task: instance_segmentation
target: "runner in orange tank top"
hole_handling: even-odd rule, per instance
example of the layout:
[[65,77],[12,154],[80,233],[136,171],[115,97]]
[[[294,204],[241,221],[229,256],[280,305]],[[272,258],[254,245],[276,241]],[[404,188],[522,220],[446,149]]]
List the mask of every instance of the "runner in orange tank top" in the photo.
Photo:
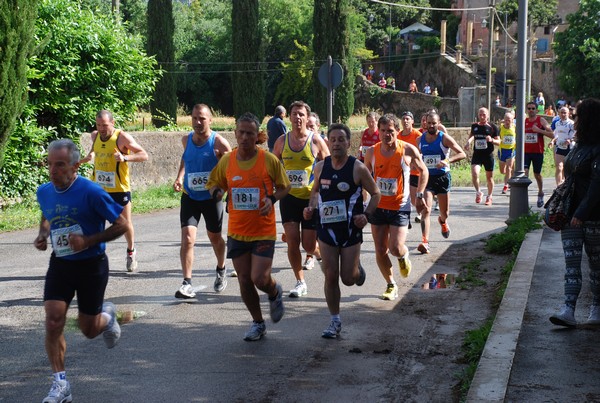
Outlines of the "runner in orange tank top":
[[228,207],[229,217],[227,247],[227,257],[232,259],[233,265],[237,273],[242,298],[253,319],[250,330],[245,334],[244,341],[259,341],[267,332],[260,306],[260,300],[257,288],[269,296],[271,320],[276,324],[284,314],[282,287],[271,277],[271,271],[276,235],[275,213],[273,205],[290,191],[291,186],[281,162],[272,154],[257,147],[260,123],[254,115],[247,113],[238,118],[235,132],[238,148],[222,157],[211,173],[206,186],[213,198],[220,199],[228,190]]

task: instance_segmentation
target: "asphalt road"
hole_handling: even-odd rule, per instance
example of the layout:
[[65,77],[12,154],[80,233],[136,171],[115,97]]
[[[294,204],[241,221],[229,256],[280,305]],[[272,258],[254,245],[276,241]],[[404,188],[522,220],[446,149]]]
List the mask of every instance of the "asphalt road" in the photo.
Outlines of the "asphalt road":
[[[413,258],[413,272],[408,281],[403,280],[399,299],[393,302],[378,299],[385,285],[377,269],[370,232],[366,230],[361,259],[368,272],[364,287],[342,287],[342,336],[337,340],[326,340],[319,337],[329,320],[322,287],[324,277],[318,268],[306,273],[309,295],[301,299],[285,299],[286,313],[281,323],[274,324],[267,319],[267,335],[262,341],[250,343],[242,340],[251,319],[240,298],[237,281],[230,278],[228,288],[219,295],[212,290],[215,260],[203,230],[198,233],[193,286],[204,288],[193,301],[183,302],[173,297],[180,284],[178,209],[135,217],[139,267],[135,274],[125,273],[125,239],[114,240],[108,247],[112,273],[105,298],[116,304],[119,311],[135,313],[139,318],[122,326],[122,337],[117,347],[107,351],[101,337],[91,341],[84,338],[71,321],[67,334],[67,373],[72,385],[74,400],[88,402],[222,401],[227,402],[262,401],[403,401],[400,394],[390,395],[389,358],[347,353],[364,349],[370,338],[380,338],[378,327],[387,323],[390,314],[408,292],[419,290],[439,268],[449,273],[459,270],[436,260],[454,243],[468,243],[504,228],[508,212],[508,197],[497,195],[493,206],[474,205],[472,188],[456,188],[452,194],[450,226],[453,231],[449,240],[442,239],[434,213],[431,238],[432,254],[420,256],[415,250],[420,240],[419,231],[412,229],[408,242]],[[39,401],[45,396],[50,384],[50,371],[43,345],[43,283],[49,252],[39,252],[32,245],[36,230],[0,234],[0,401]],[[285,244],[277,242],[273,273],[285,290],[291,289],[295,282],[287,261]],[[396,339],[402,339],[402,328],[385,330]],[[263,312],[268,319],[268,303],[262,295]],[[444,401],[441,396],[433,394],[425,400]],[[530,191],[530,202],[535,203],[535,192]],[[74,318],[77,310],[71,309],[68,317]]]

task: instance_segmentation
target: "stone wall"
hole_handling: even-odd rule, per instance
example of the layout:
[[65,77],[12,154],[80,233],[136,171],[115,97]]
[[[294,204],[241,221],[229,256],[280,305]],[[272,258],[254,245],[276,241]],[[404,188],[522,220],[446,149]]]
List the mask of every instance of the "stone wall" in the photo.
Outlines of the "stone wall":
[[[180,138],[188,132],[130,132],[133,136],[149,155],[149,160],[141,163],[130,163],[131,181],[134,189],[139,190],[155,185],[172,184],[176,177],[183,149]],[[450,135],[454,137],[461,146],[465,144],[468,134],[469,128],[449,128]],[[357,155],[362,131],[352,131],[351,155]],[[90,133],[81,136],[81,144],[85,154],[91,149]],[[222,136],[228,140],[233,148],[237,144],[233,132],[219,132]]]

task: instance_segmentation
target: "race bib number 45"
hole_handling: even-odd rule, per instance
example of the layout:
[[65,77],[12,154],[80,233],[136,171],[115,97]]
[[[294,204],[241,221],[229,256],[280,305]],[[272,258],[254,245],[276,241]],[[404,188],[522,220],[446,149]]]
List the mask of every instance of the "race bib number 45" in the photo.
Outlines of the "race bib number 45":
[[83,235],[82,227],[77,224],[69,227],[55,229],[51,231],[51,239],[54,252],[57,257],[61,257],[71,255],[77,253],[71,249],[69,241],[69,234],[76,234]]
[[232,188],[231,193],[233,208],[236,210],[258,210],[260,201],[259,199],[260,195],[260,192],[258,188]]

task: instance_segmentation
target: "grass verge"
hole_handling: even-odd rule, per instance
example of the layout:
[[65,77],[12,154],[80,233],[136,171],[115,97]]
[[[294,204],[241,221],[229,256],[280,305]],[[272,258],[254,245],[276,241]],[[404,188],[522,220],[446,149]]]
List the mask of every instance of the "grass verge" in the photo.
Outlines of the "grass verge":
[[[134,214],[140,214],[179,207],[181,194],[174,192],[170,184],[165,184],[148,188],[142,191],[134,191],[132,196],[133,204],[132,206]],[[34,197],[2,208],[0,216],[0,232],[7,232],[31,228],[39,225],[40,219],[40,214],[39,207]]]
[[[485,252],[495,254],[506,254],[510,255],[501,273],[501,280],[497,287],[494,304],[496,309],[500,305],[515,261],[521,245],[527,233],[541,227],[541,214],[531,212],[526,216],[522,216],[517,219],[502,232],[490,236],[486,241]],[[462,345],[464,353],[463,360],[469,365],[459,376],[458,388],[461,402],[465,401],[467,395],[480,358],[493,324],[494,317],[490,317],[478,328],[466,331]],[[464,272],[461,276],[463,283],[472,286],[486,284],[477,277],[479,267],[483,258],[476,258],[463,267]],[[461,285],[458,278],[456,283]]]

